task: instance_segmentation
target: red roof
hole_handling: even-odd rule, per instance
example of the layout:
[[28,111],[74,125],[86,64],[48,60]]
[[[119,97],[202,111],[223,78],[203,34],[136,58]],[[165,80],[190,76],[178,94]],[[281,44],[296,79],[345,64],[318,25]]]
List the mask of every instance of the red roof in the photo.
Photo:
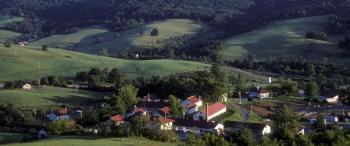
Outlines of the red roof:
[[145,109],[141,108],[138,108],[133,111],[135,113],[142,113],[146,112]]
[[195,103],[199,101],[199,99],[195,96],[191,96],[186,99],[192,102],[190,103]]
[[170,109],[167,105],[167,107],[161,108],[160,111],[164,112],[162,113],[170,114]]
[[174,120],[167,118],[159,118],[159,122],[162,124],[171,123],[169,122],[174,122]]
[[196,106],[195,104],[200,100],[195,96],[191,96],[186,99],[188,100],[192,103],[190,104],[185,108],[191,109],[189,108],[192,108]]
[[263,94],[268,93],[270,92],[266,89],[262,88],[261,90],[260,88],[260,94]]
[[[218,102],[213,104],[209,106],[208,107],[208,116],[209,116],[218,112],[226,107],[225,104],[221,103],[222,102]],[[206,113],[206,109],[204,109],[200,112],[205,113]]]
[[120,115],[116,115],[110,118],[110,119],[114,121],[114,122],[118,122],[123,121],[124,118]]

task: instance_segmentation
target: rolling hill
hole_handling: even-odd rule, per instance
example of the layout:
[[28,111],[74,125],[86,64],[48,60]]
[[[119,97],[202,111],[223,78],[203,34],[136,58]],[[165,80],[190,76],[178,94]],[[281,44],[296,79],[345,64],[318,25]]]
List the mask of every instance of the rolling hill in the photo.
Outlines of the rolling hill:
[[25,47],[13,46],[10,48],[6,48],[0,45],[0,82],[6,81],[28,79],[37,79],[41,77],[52,75],[74,76],[78,71],[86,71],[93,67],[106,68],[113,68],[115,67],[119,69],[131,78],[134,78],[141,75],[146,77],[157,76],[164,76],[180,72],[184,72],[197,70],[208,69],[210,65],[188,61],[170,60],[147,60],[143,61],[139,60],[130,60],[118,59],[107,57],[91,55],[59,49],[50,48],[47,52],[34,47]]
[[[137,47],[139,46],[153,48],[151,47],[161,45],[157,42],[167,39],[170,39],[171,37],[180,36],[187,34],[194,34],[200,31],[205,30],[208,28],[205,24],[200,24],[194,21],[186,19],[168,19],[161,21],[157,21],[143,25],[130,29],[118,32],[113,32],[101,26],[93,26],[79,29],[77,32],[69,34],[63,35],[55,35],[44,38],[33,43],[32,45],[47,45],[51,47],[64,48],[69,48],[76,51],[97,54],[99,53],[101,48],[107,48],[109,53],[114,53],[118,51],[118,49],[132,47]],[[150,36],[150,33],[153,28],[159,29],[159,36]]]
[[322,59],[326,57],[332,57],[328,54],[336,52],[343,51],[337,47],[337,40],[342,36],[328,36],[328,41],[324,41],[309,39],[306,38],[305,35],[308,31],[323,32],[329,16],[315,16],[313,17],[309,17],[293,19],[278,22],[269,25],[261,29],[246,33],[236,36],[230,38],[226,40],[225,47],[220,53],[224,58],[229,60],[241,58],[249,54],[253,54],[256,58],[261,59],[265,59],[271,56],[292,56],[290,57],[302,56],[309,59],[316,60]]
[[6,40],[20,36],[22,34],[15,32],[2,29],[7,25],[11,23],[18,22],[23,20],[23,18],[19,17],[4,16],[0,16],[0,42],[5,42]]

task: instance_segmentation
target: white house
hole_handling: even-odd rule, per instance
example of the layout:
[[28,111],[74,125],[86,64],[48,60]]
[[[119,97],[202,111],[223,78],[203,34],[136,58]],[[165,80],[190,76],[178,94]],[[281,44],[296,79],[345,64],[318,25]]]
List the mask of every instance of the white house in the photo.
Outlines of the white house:
[[173,126],[173,124],[174,120],[167,118],[165,118],[161,117],[160,119],[159,117],[160,129],[163,130],[172,130]]
[[199,121],[183,119],[176,119],[174,122],[174,126],[176,131],[190,132],[192,133],[203,134],[206,132],[210,132],[218,134],[224,131],[224,125],[221,123],[210,122],[204,121]]
[[339,95],[337,93],[333,92],[328,92],[324,91],[326,92],[322,92],[320,96],[320,100],[323,101],[324,101],[328,103],[337,103],[339,100]]
[[270,97],[270,93],[267,89],[261,88],[258,87],[257,90],[248,92],[249,96],[249,97],[254,98],[258,98],[263,99],[268,98]]
[[24,84],[22,88],[24,89],[22,90],[31,90],[32,88],[33,87],[29,84],[25,84],[25,86]]
[[186,115],[187,114],[192,114],[198,111],[200,106],[202,106],[203,102],[203,100],[202,102],[200,95],[199,97],[193,96],[188,97],[186,100],[185,99],[182,103],[183,108],[184,107]]
[[205,120],[209,121],[209,120],[222,114],[226,112],[227,110],[226,105],[220,102],[216,102],[218,103],[215,103],[209,106],[207,105],[206,109],[204,109],[201,111],[194,114],[193,117],[194,120]]
[[255,134],[257,137],[261,137],[268,134],[272,133],[272,129],[271,126],[267,125],[268,124],[252,123],[241,122],[233,121],[226,121],[225,120],[224,125],[226,129],[227,130],[234,131],[238,131],[245,127],[252,130]]

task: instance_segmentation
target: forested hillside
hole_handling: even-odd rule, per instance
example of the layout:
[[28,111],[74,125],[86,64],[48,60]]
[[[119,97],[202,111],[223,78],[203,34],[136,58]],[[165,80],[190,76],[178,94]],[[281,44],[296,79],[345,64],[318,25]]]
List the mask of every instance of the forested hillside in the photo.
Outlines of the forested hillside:
[[204,21],[223,29],[232,34],[239,33],[262,25],[274,20],[285,19],[296,17],[325,14],[332,13],[339,5],[344,6],[343,2],[348,2],[345,0],[335,2],[331,0],[311,0],[307,1],[301,0],[266,0],[262,1],[254,0],[157,0],[101,0],[97,1],[93,0],[57,0],[53,1],[37,0],[30,1],[24,0],[10,0],[0,2],[0,11],[4,14],[23,16],[27,18],[26,21],[10,26],[8,28],[27,34],[27,38],[35,39],[52,34],[74,32],[76,27],[86,26],[98,24],[103,24],[108,26],[113,30],[120,30],[129,28],[150,21],[174,18],[186,18]]

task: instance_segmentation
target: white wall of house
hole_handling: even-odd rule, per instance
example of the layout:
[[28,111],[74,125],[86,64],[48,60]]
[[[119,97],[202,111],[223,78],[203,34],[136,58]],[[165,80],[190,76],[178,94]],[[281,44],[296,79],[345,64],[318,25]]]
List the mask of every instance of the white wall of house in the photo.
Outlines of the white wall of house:
[[262,131],[262,135],[266,135],[271,133],[272,131],[271,130],[271,126],[267,125],[266,124]]
[[[194,104],[197,106],[193,106],[195,107],[188,109],[189,108],[185,108],[185,109],[186,114],[190,114],[194,113],[198,111],[199,107],[203,105],[203,101],[201,100],[200,100]],[[186,100],[181,104],[185,107],[186,107],[190,105],[191,104],[193,104],[188,100]]]
[[327,102],[330,103],[334,103],[338,102],[339,98],[339,96],[337,95],[331,98],[326,99]]
[[265,99],[263,98],[269,98],[269,93],[260,93],[259,98]]
[[168,122],[170,123],[161,124],[161,125],[160,129],[163,130],[171,130],[173,127],[173,122]]
[[[196,112],[198,113],[194,114],[193,119],[195,120],[206,119],[207,117],[206,118],[206,113],[200,112]],[[217,112],[211,115],[209,115],[208,120],[212,119],[226,112],[227,110],[226,106],[225,108],[224,108]]]

